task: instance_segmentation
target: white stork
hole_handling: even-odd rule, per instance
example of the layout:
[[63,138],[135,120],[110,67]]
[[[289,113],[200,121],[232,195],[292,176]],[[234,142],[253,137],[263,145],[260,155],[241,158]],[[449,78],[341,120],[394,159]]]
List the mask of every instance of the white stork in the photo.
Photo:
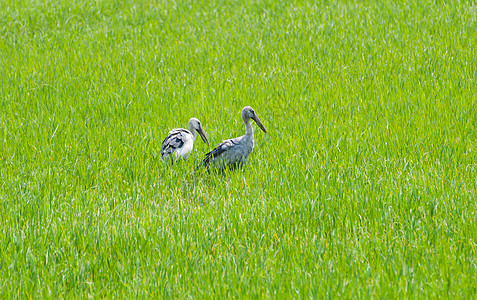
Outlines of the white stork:
[[189,153],[192,151],[194,142],[196,138],[198,132],[202,139],[205,143],[209,144],[207,137],[204,130],[201,125],[200,121],[195,118],[191,118],[188,123],[189,127],[189,130],[178,128],[171,130],[168,135],[164,140],[162,144],[161,156],[164,161],[170,162],[172,166],[175,160],[183,159],[187,160]]
[[266,133],[267,131],[251,106],[245,106],[242,111],[242,118],[245,125],[246,131],[245,135],[224,141],[211,151],[206,154],[205,158],[199,166],[199,167],[204,166],[208,172],[212,168],[216,168],[221,170],[227,167],[228,168],[233,169],[237,167],[242,167],[253,150],[254,146],[254,139],[253,130],[250,119],[253,119],[262,130]]

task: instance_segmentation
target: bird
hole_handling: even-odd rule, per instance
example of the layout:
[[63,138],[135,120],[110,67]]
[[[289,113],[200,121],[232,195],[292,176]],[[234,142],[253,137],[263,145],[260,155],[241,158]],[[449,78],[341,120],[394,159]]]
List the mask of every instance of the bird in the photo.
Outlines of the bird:
[[226,140],[219,144],[211,151],[207,153],[202,161],[197,168],[205,167],[208,172],[211,169],[223,170],[227,168],[231,169],[242,168],[246,162],[247,159],[253,150],[254,146],[254,138],[252,125],[250,119],[254,120],[261,130],[267,133],[266,129],[252,107],[247,106],[242,109],[242,118],[245,125],[246,133],[242,136]]
[[168,163],[174,164],[174,160],[181,160],[179,159],[187,160],[188,157],[193,148],[194,142],[196,138],[198,132],[204,142],[209,145],[208,139],[200,121],[196,118],[191,118],[188,123],[189,127],[189,130],[181,128],[177,128],[170,131],[168,136],[164,140],[162,144],[161,152],[161,156],[162,160]]

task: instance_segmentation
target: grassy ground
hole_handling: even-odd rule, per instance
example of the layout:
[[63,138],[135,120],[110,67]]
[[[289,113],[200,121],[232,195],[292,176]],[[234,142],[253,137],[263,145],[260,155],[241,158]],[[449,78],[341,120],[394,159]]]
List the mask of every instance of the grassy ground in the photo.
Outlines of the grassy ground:
[[[477,156],[477,120],[475,104],[477,85],[477,5],[464,1],[347,1],[310,3],[298,1],[160,1],[8,0],[0,2],[0,285],[0,298],[137,296],[210,297],[390,297],[475,297],[477,293]],[[252,105],[269,132],[255,131],[256,147],[245,170],[223,175],[192,174],[208,146],[198,141],[189,162],[167,170],[160,160],[160,143],[171,128],[185,126],[191,116],[201,119],[212,145],[244,133],[240,112],[243,106]]]

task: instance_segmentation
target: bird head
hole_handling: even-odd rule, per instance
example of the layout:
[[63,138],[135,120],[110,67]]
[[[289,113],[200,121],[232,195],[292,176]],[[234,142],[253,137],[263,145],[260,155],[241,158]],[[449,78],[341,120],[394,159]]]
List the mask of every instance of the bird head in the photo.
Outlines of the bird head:
[[209,145],[209,143],[205,132],[200,122],[197,118],[191,118],[189,121],[189,128],[192,133],[193,129],[194,131],[198,132],[201,137],[203,141]]
[[255,121],[256,123],[260,128],[260,129],[266,133],[268,133],[267,132],[264,126],[252,107],[248,106],[247,106],[243,108],[242,113],[243,120],[251,119]]

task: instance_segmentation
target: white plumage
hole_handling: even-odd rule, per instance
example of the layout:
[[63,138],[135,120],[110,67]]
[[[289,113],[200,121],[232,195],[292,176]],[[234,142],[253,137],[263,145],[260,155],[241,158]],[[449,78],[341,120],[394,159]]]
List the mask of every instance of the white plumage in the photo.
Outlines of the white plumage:
[[187,160],[189,154],[193,149],[194,142],[196,138],[198,132],[204,142],[208,144],[208,140],[204,130],[201,125],[200,121],[194,117],[189,120],[189,130],[179,128],[171,130],[168,135],[164,140],[162,144],[161,155],[162,159],[167,162],[172,164],[176,161],[180,159]]

